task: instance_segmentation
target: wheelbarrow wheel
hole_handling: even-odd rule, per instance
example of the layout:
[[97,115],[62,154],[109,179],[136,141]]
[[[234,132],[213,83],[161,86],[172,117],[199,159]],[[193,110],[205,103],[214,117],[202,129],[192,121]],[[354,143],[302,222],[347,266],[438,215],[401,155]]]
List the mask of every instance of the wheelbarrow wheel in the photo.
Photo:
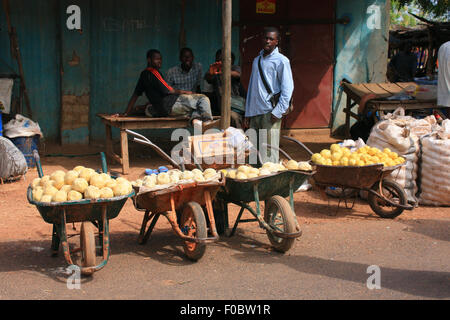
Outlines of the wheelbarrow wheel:
[[95,226],[91,222],[87,221],[88,222],[82,222],[80,234],[80,238],[81,256],[82,254],[81,261],[81,265],[84,267],[91,267],[96,265],[96,257],[95,234]]
[[[368,196],[368,202],[372,210],[378,215],[383,218],[388,218],[392,219],[396,217],[402,213],[405,209],[390,204],[377,195],[369,191]],[[385,178],[382,182],[382,195],[391,201],[392,201],[401,205],[407,205],[407,196],[403,188],[393,181]],[[378,193],[379,191],[379,181],[372,186],[372,190]]]
[[[181,217],[181,221],[180,227],[184,234],[191,237],[202,238],[207,238],[207,228],[204,213],[200,205],[196,202],[190,202],[185,205]],[[185,241],[184,246],[184,251],[186,255],[189,259],[193,261],[197,261],[204,255],[206,248],[206,243],[197,243],[193,242]]]
[[[286,233],[294,233],[296,230],[296,225],[294,215],[288,201],[282,197],[277,195],[272,197],[266,202],[264,212],[264,219],[270,226],[278,231]],[[267,235],[271,243],[275,250],[284,253],[288,251],[293,245],[295,240],[294,238],[281,238],[273,235],[270,231],[266,230]]]

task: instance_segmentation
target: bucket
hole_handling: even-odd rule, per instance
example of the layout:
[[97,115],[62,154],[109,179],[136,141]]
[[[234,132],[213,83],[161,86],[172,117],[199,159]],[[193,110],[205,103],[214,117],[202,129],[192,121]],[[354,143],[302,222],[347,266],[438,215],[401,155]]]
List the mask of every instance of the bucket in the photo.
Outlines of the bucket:
[[10,139],[14,144],[23,154],[26,160],[28,168],[34,168],[36,165],[33,153],[34,150],[38,150],[38,145],[40,136],[38,135],[33,135],[35,136],[27,137],[22,137],[10,138]]

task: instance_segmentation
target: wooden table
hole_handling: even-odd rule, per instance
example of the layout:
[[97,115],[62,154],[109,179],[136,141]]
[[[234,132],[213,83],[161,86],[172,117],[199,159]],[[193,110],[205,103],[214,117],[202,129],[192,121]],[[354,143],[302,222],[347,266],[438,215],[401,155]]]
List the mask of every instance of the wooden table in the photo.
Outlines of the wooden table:
[[[129,163],[128,142],[128,138],[126,130],[151,129],[168,129],[185,128],[189,127],[189,119],[184,117],[182,118],[161,118],[139,117],[116,117],[106,114],[97,114],[105,125],[106,133],[106,156],[122,165],[122,173],[126,176],[129,172]],[[114,154],[112,138],[112,127],[120,128],[120,135],[121,155]],[[214,117],[214,121],[220,119],[220,117]]]
[[345,128],[347,137],[350,137],[350,116],[360,121],[361,117],[361,114],[352,112],[352,108],[361,103],[364,97],[370,94],[372,99],[368,100],[365,107],[365,111],[373,111],[374,115],[377,110],[381,117],[387,111],[392,111],[400,107],[404,108],[405,110],[432,109],[437,108],[437,99],[424,99],[406,100],[402,101],[398,100],[380,100],[399,93],[409,86],[418,86],[418,84],[411,82],[387,83],[369,83],[353,84],[346,82],[342,82],[343,89],[347,96],[346,107],[343,112],[346,114]]

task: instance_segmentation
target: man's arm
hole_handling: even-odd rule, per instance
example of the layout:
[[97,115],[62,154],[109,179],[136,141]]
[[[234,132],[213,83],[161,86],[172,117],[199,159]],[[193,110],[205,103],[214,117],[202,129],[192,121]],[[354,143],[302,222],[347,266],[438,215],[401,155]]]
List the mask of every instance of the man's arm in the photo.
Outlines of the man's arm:
[[281,88],[281,94],[277,106],[273,109],[272,114],[272,123],[282,118],[283,114],[286,112],[289,107],[290,101],[291,100],[294,88],[294,84],[293,79],[292,72],[289,60],[283,61],[279,68],[279,76],[281,83],[280,90]]

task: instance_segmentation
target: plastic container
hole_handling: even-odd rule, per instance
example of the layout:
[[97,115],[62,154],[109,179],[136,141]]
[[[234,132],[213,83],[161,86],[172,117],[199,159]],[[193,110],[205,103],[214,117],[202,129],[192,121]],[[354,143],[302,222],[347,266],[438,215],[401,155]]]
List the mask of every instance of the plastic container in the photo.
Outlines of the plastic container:
[[29,168],[34,168],[36,165],[33,153],[34,150],[38,150],[38,145],[40,136],[38,135],[33,135],[35,136],[27,137],[22,137],[10,138],[10,139],[14,144],[23,154],[26,160],[27,164]]

